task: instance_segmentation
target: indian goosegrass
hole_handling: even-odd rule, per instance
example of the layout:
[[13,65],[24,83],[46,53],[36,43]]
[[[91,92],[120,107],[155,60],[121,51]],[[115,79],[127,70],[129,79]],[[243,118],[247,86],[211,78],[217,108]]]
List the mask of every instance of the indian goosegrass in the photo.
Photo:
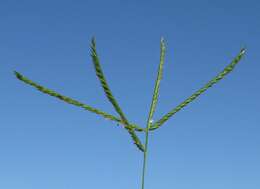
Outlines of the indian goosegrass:
[[[161,38],[160,45],[160,61],[157,74],[157,78],[155,83],[152,100],[145,128],[140,127],[136,124],[129,121],[126,116],[123,112],[117,101],[113,95],[106,80],[101,67],[98,55],[96,49],[96,43],[94,38],[92,38],[91,43],[91,56],[95,71],[107,98],[114,108],[118,115],[116,116],[109,114],[103,111],[86,104],[78,101],[69,97],[62,95],[55,91],[44,87],[29,79],[16,71],[14,72],[17,78],[18,79],[44,93],[57,98],[65,102],[82,108],[105,118],[106,119],[116,122],[118,125],[127,130],[131,137],[133,142],[136,146],[143,154],[143,164],[142,173],[141,188],[144,189],[145,178],[146,168],[146,161],[147,157],[148,147],[149,132],[158,129],[176,113],[182,109],[215,84],[225,77],[229,73],[234,69],[237,64],[241,59],[245,53],[245,49],[243,47],[236,57],[232,60],[230,64],[226,66],[223,70],[201,88],[193,93],[193,94],[163,116],[157,121],[153,122],[153,115],[156,109],[158,99],[160,83],[162,76],[164,62],[165,56],[165,43],[163,38]],[[145,142],[144,145],[136,134],[136,132],[145,132]]]

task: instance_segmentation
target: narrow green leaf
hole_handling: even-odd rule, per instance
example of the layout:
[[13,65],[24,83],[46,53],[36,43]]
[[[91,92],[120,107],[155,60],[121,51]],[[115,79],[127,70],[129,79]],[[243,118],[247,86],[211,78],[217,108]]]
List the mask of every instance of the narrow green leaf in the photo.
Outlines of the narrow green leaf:
[[157,74],[157,78],[155,84],[152,100],[150,108],[148,117],[147,122],[145,133],[145,142],[143,163],[142,182],[142,189],[144,189],[145,180],[146,164],[148,150],[148,146],[149,134],[150,126],[152,125],[152,121],[153,115],[154,114],[158,99],[159,92],[160,82],[162,78],[162,74],[164,61],[165,53],[165,46],[163,38],[161,38],[160,45],[160,62]]
[[[163,67],[164,63],[165,55],[165,46],[163,38],[161,39],[160,48],[160,63],[158,68],[157,77],[155,84],[153,95],[152,102],[150,108],[149,114],[147,122],[148,123],[147,126],[149,127],[153,117],[153,113],[154,114],[158,99],[159,92],[160,82],[162,78]],[[149,130],[149,128],[146,129]]]
[[128,125],[128,122],[124,114],[119,106],[117,102],[112,94],[112,93],[108,85],[102,70],[96,50],[96,47],[95,40],[96,39],[92,38],[91,45],[91,55],[93,62],[96,74],[101,83],[103,89],[108,99],[111,103],[117,112],[120,116],[123,121]]
[[222,79],[229,73],[234,69],[237,64],[241,59],[245,53],[245,49],[243,47],[240,52],[233,60],[229,65],[225,67],[223,71],[221,72],[215,77],[198,90],[188,98],[176,107],[166,114],[160,119],[153,124],[150,128],[150,130],[154,130],[158,128],[176,113],[186,106],[204,92],[211,87],[216,83]]
[[32,81],[24,76],[18,72],[14,71],[16,72],[14,72],[17,78],[25,83],[30,85],[42,92],[49,95],[57,98],[63,101],[68,103],[79,107],[84,108],[84,109],[97,114],[104,117],[104,118],[121,123],[122,122],[121,119],[97,109],[82,103],[69,97],[65,96],[62,95],[52,90],[46,88]]
[[[91,55],[95,70],[97,76],[108,99],[111,103],[115,109],[118,114],[119,114],[121,119],[132,138],[137,147],[142,151],[144,150],[144,148],[141,142],[135,133],[135,129],[129,128],[129,126],[131,127],[126,117],[118,104],[111,91],[108,85],[102,70],[97,53],[96,49],[96,45],[95,40],[96,39],[92,38],[91,45]],[[140,128],[139,131],[141,130]]]

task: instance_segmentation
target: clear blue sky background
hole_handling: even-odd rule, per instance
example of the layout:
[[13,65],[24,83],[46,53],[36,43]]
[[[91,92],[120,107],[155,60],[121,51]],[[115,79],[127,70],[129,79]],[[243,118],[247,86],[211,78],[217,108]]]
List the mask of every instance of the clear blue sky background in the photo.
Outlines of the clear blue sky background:
[[231,74],[173,117],[162,127],[151,134],[150,140],[146,189],[167,189],[171,188],[186,189],[259,189],[260,185],[260,114],[260,77],[259,73],[260,69],[260,1],[221,0],[217,1],[154,1],[121,1],[117,0],[103,1],[98,0],[92,1],[57,1],[1,0],[0,5],[0,96],[0,189],[99,189],[103,188],[120,189],[140,189],[141,177],[142,155],[132,143],[127,132],[114,124],[88,112],[41,93],[17,80],[12,73],[16,70],[33,80],[49,88],[115,115],[112,106],[108,103],[96,77],[89,53],[90,38],[95,35],[97,42],[97,48],[104,71],[114,94],[130,120],[144,127],[150,104],[159,58],[159,44],[161,35],[166,39],[167,50],[165,68],[155,120],[177,105],[220,71],[235,57],[243,46],[247,46],[247,53],[245,57]]

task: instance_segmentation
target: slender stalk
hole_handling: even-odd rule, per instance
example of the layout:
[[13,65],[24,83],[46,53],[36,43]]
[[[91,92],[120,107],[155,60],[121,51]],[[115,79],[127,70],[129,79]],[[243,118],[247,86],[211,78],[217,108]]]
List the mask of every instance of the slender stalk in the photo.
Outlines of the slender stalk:
[[146,132],[145,139],[145,146],[143,154],[143,163],[142,178],[142,189],[144,189],[145,178],[146,166],[147,162],[146,164],[147,159],[147,155],[148,145],[149,134],[150,122],[149,122],[146,129],[145,134]]

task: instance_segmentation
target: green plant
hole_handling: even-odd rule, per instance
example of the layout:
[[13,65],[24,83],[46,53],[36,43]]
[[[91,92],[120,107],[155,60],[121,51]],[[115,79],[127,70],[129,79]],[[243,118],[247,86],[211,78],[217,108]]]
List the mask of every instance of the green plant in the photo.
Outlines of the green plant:
[[[209,88],[212,86],[233,70],[236,65],[241,59],[246,51],[243,47],[239,53],[223,71],[221,72],[211,80],[176,107],[171,110],[160,119],[157,121],[153,122],[153,115],[155,111],[158,98],[160,83],[162,76],[163,67],[165,54],[165,44],[163,39],[161,39],[160,46],[160,62],[158,70],[157,78],[155,84],[152,101],[150,106],[149,115],[147,119],[146,128],[139,127],[138,125],[130,122],[126,117],[115,98],[114,98],[106,80],[100,65],[98,56],[96,50],[96,45],[95,40],[96,39],[92,38],[91,45],[91,55],[96,74],[101,83],[101,85],[104,91],[106,96],[113,106],[117,113],[118,113],[119,117],[114,116],[107,113],[98,109],[78,101],[66,96],[64,96],[52,90],[46,88],[32,81],[16,71],[14,72],[17,78],[25,83],[30,85],[42,92],[57,98],[66,102],[85,109],[98,115],[115,122],[120,125],[127,130],[136,146],[144,155],[143,159],[142,180],[142,189],[144,189],[144,182],[145,176],[146,164],[148,145],[149,132],[159,128],[170,118],[176,113],[186,106]],[[145,132],[145,142],[144,146],[135,132]]]

